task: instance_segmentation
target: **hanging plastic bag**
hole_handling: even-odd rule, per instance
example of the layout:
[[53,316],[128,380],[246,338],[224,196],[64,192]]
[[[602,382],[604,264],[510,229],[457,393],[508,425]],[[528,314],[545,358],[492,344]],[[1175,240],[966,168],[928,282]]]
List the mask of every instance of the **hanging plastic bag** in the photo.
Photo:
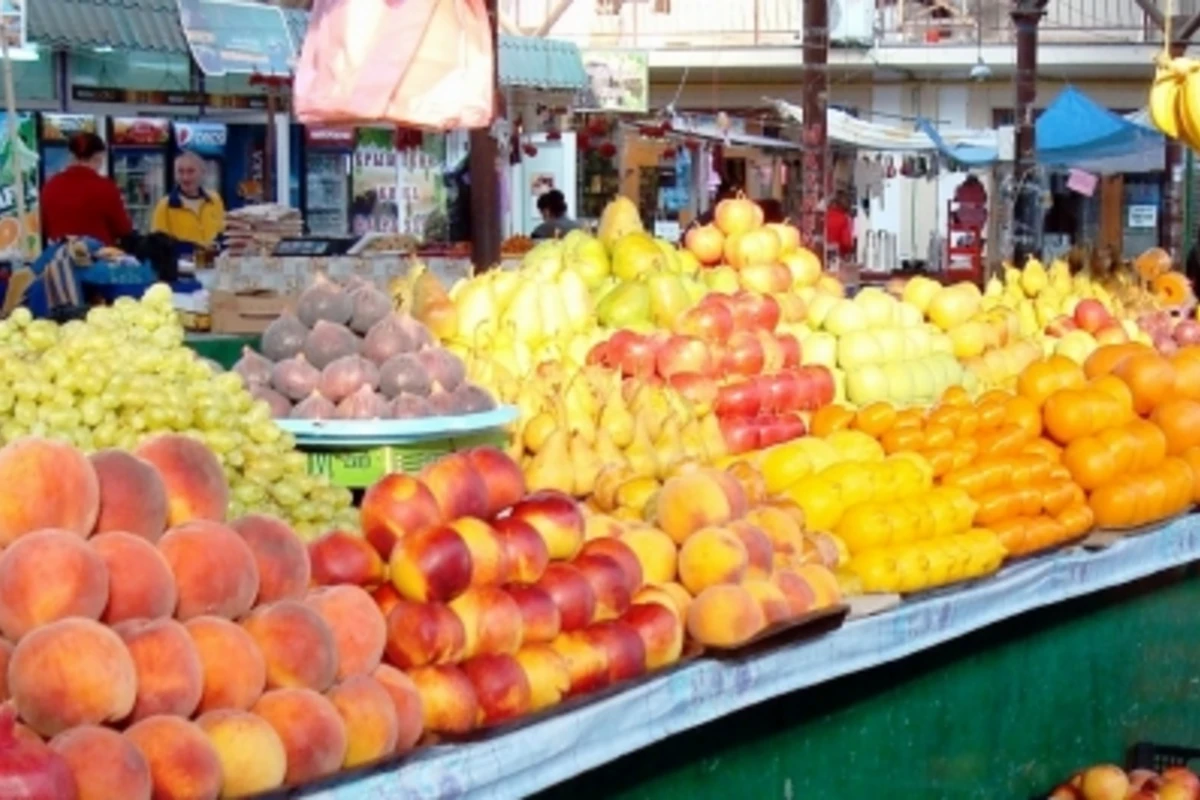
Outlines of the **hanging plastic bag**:
[[295,103],[297,116],[302,123],[341,125],[390,122],[410,127],[437,130],[486,127],[493,118],[494,84],[492,37],[484,0],[316,0],[295,78]]

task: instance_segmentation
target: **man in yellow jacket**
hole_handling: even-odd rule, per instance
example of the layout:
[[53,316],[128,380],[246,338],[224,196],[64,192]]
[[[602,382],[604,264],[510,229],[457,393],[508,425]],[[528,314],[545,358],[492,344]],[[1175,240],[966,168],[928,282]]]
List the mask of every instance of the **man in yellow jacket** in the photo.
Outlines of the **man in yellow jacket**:
[[161,199],[155,209],[152,222],[152,230],[170,235],[177,241],[176,253],[180,256],[190,256],[197,250],[215,250],[225,227],[225,210],[220,196],[205,190],[202,185],[205,166],[202,158],[191,151],[185,151],[175,158],[174,170],[176,185],[169,194]]

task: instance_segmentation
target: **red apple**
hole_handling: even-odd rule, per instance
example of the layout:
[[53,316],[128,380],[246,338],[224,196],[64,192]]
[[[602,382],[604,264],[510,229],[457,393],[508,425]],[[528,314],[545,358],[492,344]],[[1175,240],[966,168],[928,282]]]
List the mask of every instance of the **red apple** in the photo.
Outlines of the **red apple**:
[[551,563],[537,585],[547,593],[559,609],[561,629],[565,632],[579,630],[592,622],[596,608],[596,597],[591,585],[581,572],[572,565],[564,563]]
[[754,333],[744,330],[735,332],[729,339],[724,358],[723,368],[726,373],[748,376],[754,376],[762,373],[765,358],[762,344]]
[[720,419],[720,426],[727,446],[731,454],[737,455],[759,449],[759,429],[756,423],[746,417],[728,417]]
[[603,537],[586,542],[579,556],[598,555],[609,557],[620,566],[625,575],[625,583],[630,589],[631,594],[642,588],[644,581],[643,569],[637,555],[629,545],[617,538]]
[[756,415],[762,407],[763,401],[761,390],[754,381],[743,381],[738,383],[727,385],[719,388],[715,405],[715,412],[722,417],[750,417]]
[[806,435],[807,429],[805,422],[798,414],[789,413],[777,416],[777,422],[785,427],[787,434],[785,441],[790,441]]
[[309,543],[308,550],[312,581],[315,585],[326,586],[341,584],[351,584],[367,588],[375,587],[386,581],[385,563],[373,546],[365,538],[336,529]]
[[610,362],[615,366],[620,368],[623,374],[633,376],[648,376],[654,374],[656,367],[656,354],[653,344],[648,338],[627,330],[620,330],[610,338],[608,345]]
[[802,355],[802,351],[801,344],[798,338],[791,334],[775,334],[783,354],[783,369],[793,369],[797,368],[801,365]]
[[1059,316],[1048,323],[1045,329],[1045,334],[1056,337],[1061,337],[1073,330],[1078,328],[1073,319],[1065,316]]
[[682,624],[676,612],[658,603],[634,604],[620,620],[633,628],[641,638],[646,652],[646,669],[656,669],[675,662],[681,655],[684,637]]
[[449,521],[465,517],[482,517],[486,516],[488,498],[487,487],[482,477],[474,468],[464,453],[451,453],[440,458],[422,468],[417,477],[426,485],[436,500],[443,519]]
[[388,559],[396,543],[405,537],[440,525],[443,518],[436,499],[427,486],[414,476],[401,473],[392,473],[379,480],[365,492],[361,508],[360,519],[363,535],[383,559]]
[[523,643],[549,643],[561,632],[562,617],[559,608],[546,590],[536,585],[511,585],[505,588],[520,610],[523,623]]
[[1079,328],[1090,333],[1094,333],[1113,320],[1107,309],[1098,300],[1089,298],[1080,301],[1074,309],[1073,320]]
[[549,553],[545,541],[534,527],[522,519],[508,516],[494,521],[493,528],[501,540],[507,553],[512,580],[522,583],[536,582],[544,572],[549,561]]
[[783,368],[784,352],[776,336],[770,332],[759,330],[755,332],[762,347],[764,357],[763,372],[767,374],[773,374],[778,372]]
[[781,312],[778,302],[772,296],[748,292],[739,292],[731,297],[735,329],[743,330],[758,329],[769,331],[774,331],[780,320]]
[[1169,767],[1161,773],[1162,782],[1170,784],[1177,784],[1191,791],[1194,797],[1200,795],[1200,778],[1196,774],[1186,767]]
[[402,669],[455,662],[463,657],[466,644],[466,636],[461,620],[445,605],[438,603],[417,603],[400,599],[386,617],[387,635],[385,651],[388,663]]
[[631,603],[633,592],[640,588],[631,586],[628,575],[617,560],[608,555],[595,553],[589,555],[581,555],[571,562],[589,583],[596,598],[596,605],[593,616],[594,620],[608,620],[619,616],[627,610]]
[[1102,327],[1093,335],[1098,345],[1118,344],[1127,343],[1129,339],[1127,332],[1120,324],[1114,322]]
[[800,406],[804,410],[811,410],[831,404],[834,400],[836,393],[836,389],[833,376],[829,369],[823,366],[807,366],[802,368],[801,374],[809,380],[812,386],[812,396],[810,404]]
[[612,354],[608,341],[596,343],[589,351],[586,360],[586,365],[599,365],[609,367],[615,366],[612,359]]
[[617,620],[594,623],[582,632],[583,638],[603,650],[606,655],[608,683],[613,684],[636,677],[646,672],[646,649],[641,637],[631,625]]
[[703,416],[714,406],[718,393],[718,387],[716,382],[713,378],[689,372],[672,374],[667,383],[692,405],[694,413],[698,416]]
[[473,686],[478,701],[479,719],[480,724],[494,724],[520,717],[532,709],[532,692],[529,681],[522,667],[511,654],[485,654],[473,657],[462,664],[461,669]]
[[577,554],[584,541],[584,519],[578,505],[573,498],[560,492],[545,490],[534,493],[512,508],[511,517],[524,521],[534,528],[546,544],[550,559],[568,560]]
[[519,465],[508,455],[500,449],[490,446],[481,446],[466,451],[466,457],[473,468],[483,478],[487,495],[487,516],[491,517],[519,502],[526,495],[526,486],[523,473]]
[[754,419],[759,435],[759,447],[766,448],[790,440],[788,425],[778,417],[772,416],[762,416]]
[[762,378],[759,383],[763,391],[762,407],[769,412],[779,412],[799,410],[802,391],[804,387],[804,383],[796,372],[786,371],[774,375]]
[[670,336],[658,351],[657,358],[657,371],[663,377],[669,379],[674,375],[682,373],[696,373],[702,375],[712,374],[714,366],[710,350],[700,339],[687,336]]
[[732,333],[734,322],[731,310],[725,305],[717,303],[703,303],[685,312],[675,324],[675,333],[694,336],[708,342],[724,341]]

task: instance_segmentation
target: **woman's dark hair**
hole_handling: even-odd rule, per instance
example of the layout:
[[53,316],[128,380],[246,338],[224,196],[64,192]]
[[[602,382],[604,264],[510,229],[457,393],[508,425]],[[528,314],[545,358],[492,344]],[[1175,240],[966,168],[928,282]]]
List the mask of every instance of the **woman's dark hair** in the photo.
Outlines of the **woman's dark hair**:
[[784,210],[781,201],[773,198],[765,198],[757,201],[763,212],[765,223],[783,223],[785,220]]
[[567,212],[567,205],[563,193],[555,188],[542,194],[537,201],[537,207],[539,211],[545,212],[556,218],[565,216]]
[[68,143],[68,148],[72,155],[81,160],[89,160],[97,154],[106,151],[106,144],[97,134],[89,132],[81,132],[72,136]]

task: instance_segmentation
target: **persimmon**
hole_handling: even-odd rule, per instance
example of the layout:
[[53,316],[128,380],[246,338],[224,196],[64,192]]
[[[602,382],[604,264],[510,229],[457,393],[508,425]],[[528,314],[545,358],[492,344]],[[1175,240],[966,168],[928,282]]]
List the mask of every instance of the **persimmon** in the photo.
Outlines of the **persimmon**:
[[1112,373],[1128,385],[1133,396],[1135,411],[1141,415],[1148,415],[1155,406],[1169,398],[1174,387],[1175,371],[1170,361],[1154,352],[1146,351],[1129,356],[1116,366]]
[[1125,481],[1109,483],[1094,490],[1089,497],[1089,504],[1094,515],[1096,526],[1103,529],[1122,529],[1136,526],[1138,500],[1136,487]]
[[897,409],[888,402],[874,402],[860,408],[854,418],[853,427],[875,438],[880,438],[896,424],[898,414]]
[[1103,345],[1094,350],[1084,362],[1084,371],[1087,378],[1091,379],[1112,373],[1119,364],[1131,355],[1150,351],[1147,346],[1136,342],[1122,342],[1124,343]]
[[1128,385],[1118,377],[1109,374],[1100,376],[1092,380],[1089,384],[1090,389],[1103,393],[1116,401],[1119,407],[1125,410],[1123,422],[1134,415],[1134,397]]
[[990,528],[1010,555],[1020,555],[1023,551],[1026,528],[1029,521],[1022,518],[1010,518],[996,523]]
[[1039,437],[1027,442],[1023,447],[1021,453],[1040,456],[1054,463],[1059,463],[1062,459],[1062,447],[1046,438]]
[[1040,407],[1048,396],[1057,390],[1064,389],[1081,388],[1085,383],[1083,369],[1077,364],[1064,356],[1054,355],[1030,365],[1019,375],[1017,385],[1018,393],[1028,398]]
[[964,387],[956,385],[947,388],[942,394],[940,398],[940,404],[948,406],[965,406],[971,404],[971,399],[969,394]]
[[954,465],[956,469],[971,463],[978,456],[979,450],[979,445],[976,439],[972,438],[961,438],[956,440],[952,446],[954,453]]
[[992,389],[981,394],[977,400],[976,406],[996,404],[1005,404],[1012,394],[1002,389]]
[[920,428],[910,427],[894,427],[883,434],[880,441],[886,453],[890,454],[905,451],[915,451],[920,449],[924,442],[924,434]]
[[926,426],[923,433],[924,439],[924,445],[923,449],[938,449],[947,448],[954,442],[956,437],[953,429],[945,425],[937,423],[933,423]]
[[1132,468],[1133,472],[1143,472],[1158,466],[1167,455],[1167,443],[1166,436],[1162,429],[1147,420],[1136,419],[1125,426],[1126,430],[1133,435],[1135,456]]
[[1041,414],[1037,406],[1028,398],[1018,395],[1012,395],[1005,404],[1005,422],[1023,429],[1032,437],[1040,436],[1043,427]]
[[924,411],[919,408],[898,409],[892,428],[923,428],[925,423],[924,415]]
[[1095,523],[1095,516],[1090,506],[1084,501],[1067,508],[1056,515],[1056,519],[1064,527],[1064,535],[1069,539],[1081,536],[1090,531]]
[[1156,407],[1150,417],[1150,421],[1159,427],[1165,435],[1168,455],[1177,455],[1194,446],[1200,445],[1200,401],[1183,398],[1174,398],[1166,401]]
[[810,434],[819,437],[824,437],[833,432],[849,428],[853,422],[856,416],[855,412],[838,404],[831,404],[822,407],[814,413],[810,422]]
[[1192,500],[1195,502],[1200,502],[1200,447],[1192,447],[1182,453],[1181,457],[1191,468],[1193,477],[1192,492]]
[[1022,505],[1020,491],[1005,487],[996,489],[986,492],[977,498],[978,504],[974,518],[974,525],[988,527],[998,522],[1020,516]]
[[1200,347],[1190,346],[1180,350],[1170,358],[1171,363],[1175,370],[1175,380],[1173,390],[1173,396],[1195,400],[1200,400]]
[[1085,490],[1090,491],[1096,490],[1112,481],[1117,474],[1117,464],[1112,452],[1096,437],[1085,437],[1071,442],[1064,450],[1062,463],[1069,471],[1073,480]]
[[1115,474],[1121,474],[1131,471],[1137,463],[1137,453],[1138,439],[1126,425],[1121,427],[1105,430],[1098,433],[1095,438],[1110,454],[1113,460]]
[[979,416],[978,432],[991,432],[1003,425],[1005,420],[1006,412],[1005,404],[999,400],[978,405],[976,410]]
[[1167,483],[1172,513],[1177,513],[1186,510],[1194,505],[1196,473],[1195,468],[1185,456],[1169,456],[1161,465],[1160,470]]
[[1000,427],[990,431],[982,432],[976,436],[981,452],[996,455],[1013,455],[1019,453],[1025,444],[1030,438],[1026,431],[1014,425],[1001,425]]
[[1070,506],[1084,499],[1082,491],[1077,484],[1072,481],[1059,481],[1049,484],[1044,488],[1041,499],[1042,507],[1047,514],[1057,515]]

